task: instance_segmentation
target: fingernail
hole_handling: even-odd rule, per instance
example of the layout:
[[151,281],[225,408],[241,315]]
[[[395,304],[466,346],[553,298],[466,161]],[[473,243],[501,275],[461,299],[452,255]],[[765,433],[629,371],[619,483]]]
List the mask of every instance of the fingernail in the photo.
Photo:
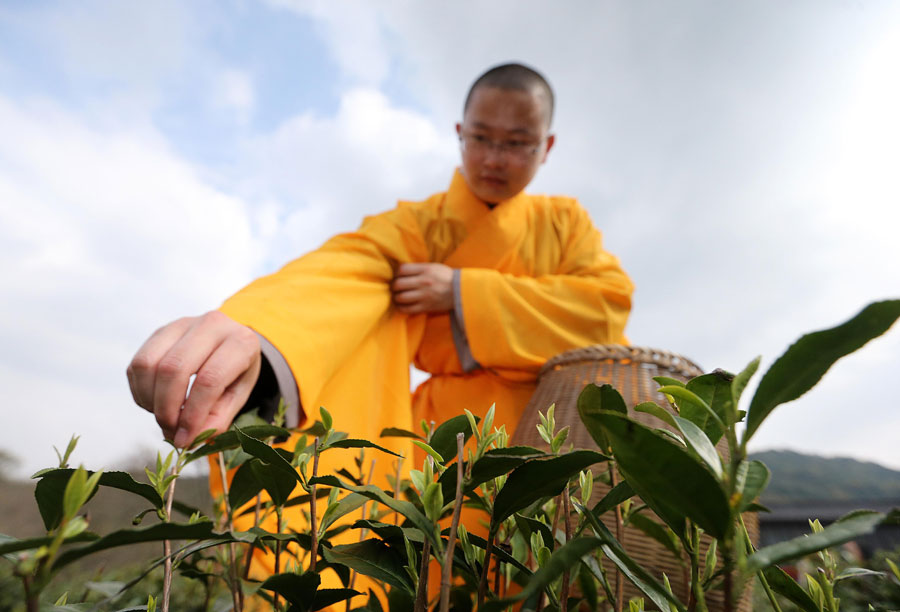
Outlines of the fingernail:
[[190,441],[188,438],[188,432],[186,428],[180,427],[176,432],[173,442],[176,447],[181,448],[185,447]]

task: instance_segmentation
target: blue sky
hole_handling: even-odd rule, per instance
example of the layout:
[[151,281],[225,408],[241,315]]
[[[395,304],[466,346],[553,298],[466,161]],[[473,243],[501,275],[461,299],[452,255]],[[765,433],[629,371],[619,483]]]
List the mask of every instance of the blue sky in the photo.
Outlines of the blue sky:
[[[556,147],[531,189],[579,197],[638,286],[628,335],[635,344],[681,352],[709,368],[739,369],[758,353],[769,364],[801,333],[840,323],[871,300],[899,295],[900,157],[900,6],[891,2],[761,2],[744,4],[582,1],[555,5],[533,1],[430,3],[257,1],[124,3],[96,0],[85,2],[0,3],[0,384],[6,390],[0,446],[19,456],[21,475],[45,466],[73,432],[83,435],[77,458],[92,467],[109,466],[159,446],[154,421],[130,403],[123,368],[147,334],[174,317],[210,310],[242,285],[401,199],[419,199],[446,187],[458,155],[453,131],[467,86],[485,68],[508,59],[528,62],[546,73],[557,91]],[[891,404],[891,382],[900,363],[900,332],[896,330],[838,365],[812,394],[778,411],[759,433],[757,445],[871,459],[900,469],[900,416]]]

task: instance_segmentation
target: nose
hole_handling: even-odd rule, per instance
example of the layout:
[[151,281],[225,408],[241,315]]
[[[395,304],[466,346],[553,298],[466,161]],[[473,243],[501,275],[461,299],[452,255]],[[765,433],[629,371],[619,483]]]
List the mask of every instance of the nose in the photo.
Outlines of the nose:
[[484,152],[483,161],[484,165],[492,167],[499,167],[505,164],[506,158],[506,154],[502,147],[495,143],[491,142]]

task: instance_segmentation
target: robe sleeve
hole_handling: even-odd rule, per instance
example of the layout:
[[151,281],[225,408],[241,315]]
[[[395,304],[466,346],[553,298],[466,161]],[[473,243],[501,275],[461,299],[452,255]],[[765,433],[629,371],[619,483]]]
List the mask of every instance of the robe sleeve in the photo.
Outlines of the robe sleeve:
[[626,343],[624,328],[630,310],[633,285],[615,257],[604,250],[600,232],[595,229],[583,208],[574,202],[563,231],[555,229],[561,245],[560,263],[554,273],[533,277],[502,273],[493,269],[463,268],[460,273],[460,297],[467,341],[473,357],[482,367],[499,370],[534,372],[553,356],[570,349],[600,343]]
[[296,382],[300,407],[317,407],[322,388],[373,329],[392,314],[390,284],[398,263],[427,260],[427,252],[415,216],[402,206],[386,213],[366,218],[358,231],[333,237],[317,250],[291,262],[274,274],[258,279],[227,300],[219,310],[237,321],[250,327],[268,340],[285,359]]

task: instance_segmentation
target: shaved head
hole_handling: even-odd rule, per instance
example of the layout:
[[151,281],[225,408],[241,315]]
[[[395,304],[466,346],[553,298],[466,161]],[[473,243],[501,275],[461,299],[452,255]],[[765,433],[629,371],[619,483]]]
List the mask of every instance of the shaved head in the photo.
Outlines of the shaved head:
[[490,87],[508,90],[515,90],[533,92],[546,100],[546,121],[548,128],[552,119],[554,103],[554,95],[552,89],[546,79],[539,73],[533,69],[519,63],[510,63],[493,67],[479,77],[470,88],[464,104],[464,115],[469,106],[474,92],[480,87]]

